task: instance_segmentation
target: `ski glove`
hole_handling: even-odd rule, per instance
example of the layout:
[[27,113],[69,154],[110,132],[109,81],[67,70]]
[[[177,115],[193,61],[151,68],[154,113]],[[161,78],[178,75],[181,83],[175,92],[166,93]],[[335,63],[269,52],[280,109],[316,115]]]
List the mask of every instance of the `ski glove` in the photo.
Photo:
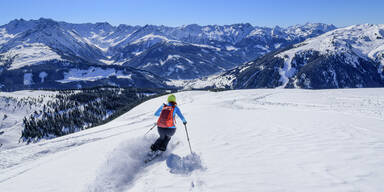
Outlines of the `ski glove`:
[[188,123],[186,121],[182,123],[185,125]]

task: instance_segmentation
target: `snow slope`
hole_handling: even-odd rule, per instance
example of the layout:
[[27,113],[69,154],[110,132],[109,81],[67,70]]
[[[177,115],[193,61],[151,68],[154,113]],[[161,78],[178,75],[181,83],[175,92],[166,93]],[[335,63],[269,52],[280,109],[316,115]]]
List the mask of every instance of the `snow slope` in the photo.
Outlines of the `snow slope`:
[[[188,127],[192,148],[197,154],[196,159],[189,159],[189,149],[181,123],[178,119],[178,130],[171,141],[169,152],[159,159],[147,165],[142,164],[143,157],[156,136],[155,130],[146,137],[143,136],[156,119],[151,115],[165,101],[166,96],[147,101],[108,124],[59,138],[7,150],[0,151],[0,191],[175,191],[339,191],[362,191],[371,192],[384,190],[382,183],[384,179],[384,89],[349,89],[327,90],[258,89],[219,92],[215,93],[202,91],[184,92],[176,94],[181,109],[188,121]],[[179,167],[171,160],[186,157],[178,163],[193,166]]]
[[47,46],[41,43],[33,43],[29,44],[25,43],[27,44],[17,46],[4,53],[0,54],[0,56],[2,56],[6,58],[12,58],[13,63],[12,64],[9,69],[18,69],[27,66],[39,64],[39,62],[51,60],[62,60],[60,55],[59,55],[50,48]]
[[343,28],[340,28],[326,33],[317,37],[309,39],[301,43],[295,45],[295,48],[283,52],[277,56],[284,58],[285,54],[290,58],[299,52],[311,50],[319,51],[322,54],[326,54],[330,52],[335,53],[351,51],[357,55],[362,57],[371,59],[376,60],[376,56],[378,56],[383,49],[384,37],[384,25],[382,24],[375,25],[371,24],[365,24],[361,25],[354,25]]
[[281,88],[283,88],[288,84],[289,78],[293,77],[297,71],[292,65],[295,61],[293,60],[295,56],[301,53],[316,51],[323,55],[339,55],[344,54],[346,58],[343,60],[355,68],[359,65],[359,58],[362,58],[366,60],[370,59],[380,64],[377,70],[384,79],[383,71],[384,61],[384,25],[382,24],[375,25],[369,24],[364,24],[362,25],[354,25],[343,28],[340,28],[326,33],[317,37],[308,39],[302,43],[296,44],[294,48],[288,50],[278,54],[276,56],[285,59],[284,67],[279,70],[281,77],[280,81],[282,82]]
[[23,90],[25,91],[7,92],[0,92],[0,132],[3,131],[4,133],[0,135],[0,143],[1,147],[0,150],[6,148],[12,148],[18,146],[18,141],[21,136],[21,132],[23,128],[22,121],[25,116],[30,116],[35,111],[43,109],[44,104],[45,104],[49,101],[55,100],[55,96],[57,92],[49,91],[37,91]]

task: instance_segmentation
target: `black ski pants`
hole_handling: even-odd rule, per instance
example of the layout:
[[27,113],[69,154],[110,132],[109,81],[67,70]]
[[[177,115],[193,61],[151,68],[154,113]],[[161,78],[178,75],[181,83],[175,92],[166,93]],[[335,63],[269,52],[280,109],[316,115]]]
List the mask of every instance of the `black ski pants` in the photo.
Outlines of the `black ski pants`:
[[155,143],[151,145],[151,150],[153,151],[162,150],[160,151],[165,151],[170,140],[173,135],[175,134],[176,130],[175,128],[166,128],[158,127],[158,132],[160,136],[155,142]]

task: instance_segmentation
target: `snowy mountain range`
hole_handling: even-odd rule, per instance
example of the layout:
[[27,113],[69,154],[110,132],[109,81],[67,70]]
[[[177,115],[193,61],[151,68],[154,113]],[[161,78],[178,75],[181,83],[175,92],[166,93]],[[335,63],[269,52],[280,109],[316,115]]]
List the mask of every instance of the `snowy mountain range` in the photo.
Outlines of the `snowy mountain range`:
[[188,86],[196,88],[207,87],[223,87],[236,89],[243,88],[313,88],[317,89],[326,88],[337,88],[378,87],[384,87],[384,25],[378,25],[364,24],[362,25],[355,25],[334,30],[278,51],[270,53],[260,58],[228,71],[220,75],[188,82]]
[[85,87],[97,85],[137,86],[154,87],[166,87],[165,80],[170,79],[192,79],[210,75],[230,69],[250,60],[257,58],[265,54],[335,29],[334,25],[318,24],[312,24],[298,25],[285,28],[276,27],[272,28],[253,26],[249,24],[239,24],[219,26],[215,25],[202,26],[192,25],[173,27],[148,25],[144,26],[131,26],[125,25],[113,26],[107,23],[96,23],[74,24],[42,18],[38,20],[14,20],[7,24],[0,27],[0,85],[2,90],[12,90],[28,88],[69,87]]

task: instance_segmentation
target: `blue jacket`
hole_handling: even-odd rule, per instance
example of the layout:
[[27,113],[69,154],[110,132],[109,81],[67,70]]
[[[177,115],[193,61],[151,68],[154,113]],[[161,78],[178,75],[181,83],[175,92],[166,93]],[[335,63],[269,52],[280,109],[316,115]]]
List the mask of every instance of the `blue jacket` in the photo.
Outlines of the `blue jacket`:
[[[181,112],[179,108],[177,107],[179,106],[175,106],[173,114],[173,116],[174,118],[176,113],[183,122],[184,123],[186,123],[187,122]],[[154,115],[156,116],[160,116],[160,114],[162,110],[164,105],[163,105],[159,107],[157,111],[156,111]],[[168,127],[171,128],[177,128],[174,126],[172,127]],[[173,105],[170,103],[166,104],[169,105]]]

